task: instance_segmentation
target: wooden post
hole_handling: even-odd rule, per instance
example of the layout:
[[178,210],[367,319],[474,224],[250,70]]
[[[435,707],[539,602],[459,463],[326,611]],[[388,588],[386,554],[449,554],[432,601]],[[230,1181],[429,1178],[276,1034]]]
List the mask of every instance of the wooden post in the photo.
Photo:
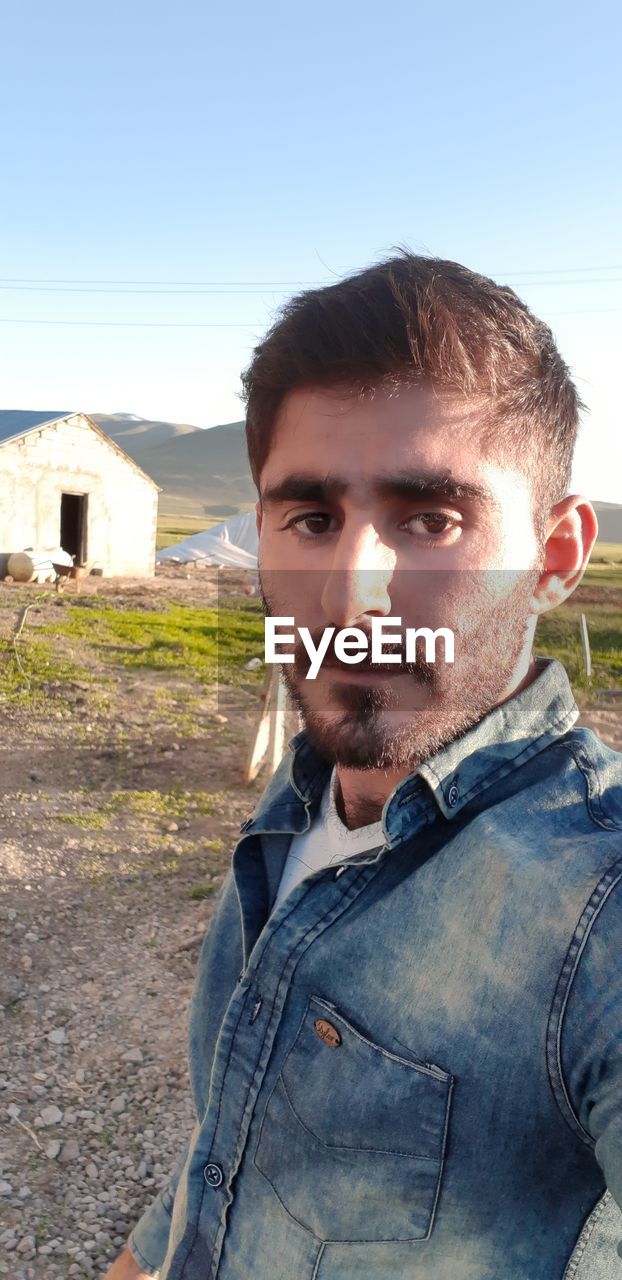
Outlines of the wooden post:
[[274,673],[274,666],[267,666],[265,675],[259,696],[259,704],[254,731],[246,761],[243,774],[243,780],[246,786],[254,780],[258,773],[267,750],[270,736],[270,696]]
[[253,734],[243,773],[244,784],[249,785],[257,776],[265,760],[272,776],[284,754],[287,722],[285,685],[281,678],[278,666],[271,664],[267,667],[265,678],[259,696],[259,705]]
[[587,679],[591,678],[591,657],[587,622],[585,614],[582,612],[580,615],[580,630],[584,661]]
[[275,772],[284,754],[285,742],[285,687],[278,668],[276,666],[273,683],[273,694],[271,702],[269,739],[267,753],[269,766],[271,774]]

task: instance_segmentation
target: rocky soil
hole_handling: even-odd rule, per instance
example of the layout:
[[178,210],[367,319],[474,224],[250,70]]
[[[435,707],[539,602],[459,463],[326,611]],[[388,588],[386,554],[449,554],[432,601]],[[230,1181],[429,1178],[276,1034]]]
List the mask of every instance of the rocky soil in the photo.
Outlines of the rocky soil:
[[[255,716],[256,694],[246,689],[202,689],[172,675],[118,668],[103,710],[89,685],[76,681],[50,690],[42,708],[3,706],[0,815],[0,1275],[16,1280],[47,1280],[101,1276],[154,1194],[166,1181],[193,1125],[186,1066],[186,1016],[199,947],[241,823],[253,807],[262,782],[243,788],[240,774]],[[210,586],[178,572],[150,584],[101,584],[104,597],[147,607],[155,597],[206,604]],[[2,612],[5,636],[16,611]],[[168,699],[158,697],[164,680]]]
[[[167,701],[157,698],[163,676],[119,668],[105,709],[79,681],[50,691],[43,708],[4,707],[1,748],[0,855],[3,870],[0,900],[0,1275],[17,1280],[62,1280],[68,1277],[101,1277],[153,1195],[164,1184],[193,1124],[186,1069],[186,1016],[198,950],[240,826],[253,807],[262,783],[244,789],[239,779],[255,713],[256,695],[245,689],[192,689],[179,676],[166,675]],[[162,598],[204,600],[210,589],[178,570],[150,585],[102,583],[107,598]],[[622,750],[622,695],[606,695],[581,718]],[[183,709],[192,694],[192,725]]]

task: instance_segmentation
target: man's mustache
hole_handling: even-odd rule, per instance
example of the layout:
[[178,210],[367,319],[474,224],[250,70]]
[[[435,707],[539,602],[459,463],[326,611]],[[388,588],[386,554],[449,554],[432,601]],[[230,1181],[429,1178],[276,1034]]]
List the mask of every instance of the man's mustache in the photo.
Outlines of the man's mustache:
[[[389,662],[373,663],[370,658],[372,638],[371,631],[359,626],[357,630],[361,632],[367,641],[367,650],[358,655],[355,663],[345,663],[336,655],[334,643],[338,632],[329,640],[322,662],[322,669],[348,671],[353,669],[372,673],[407,674],[422,684],[433,684],[434,666],[426,661],[393,663]],[[309,653],[302,641],[296,640],[293,649],[293,666],[296,674],[305,678],[311,664]],[[314,649],[318,650],[324,638],[324,629],[313,630],[309,629],[309,633]],[[401,657],[403,646],[383,640],[383,650],[385,654],[395,654]],[[421,645],[425,647],[422,640]]]

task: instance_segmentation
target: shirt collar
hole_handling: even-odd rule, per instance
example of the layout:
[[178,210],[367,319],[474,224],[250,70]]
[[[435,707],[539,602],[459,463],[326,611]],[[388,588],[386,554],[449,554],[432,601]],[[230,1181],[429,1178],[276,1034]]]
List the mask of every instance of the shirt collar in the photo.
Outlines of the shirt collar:
[[[452,819],[474,797],[546,747],[573,725],[579,714],[565,667],[556,658],[536,657],[537,674],[525,688],[489,712],[469,730],[429,758],[398,784],[387,800],[381,817],[388,844],[399,842],[408,826],[408,812],[425,785],[445,818]],[[255,816],[243,826],[252,833],[302,830],[309,825],[308,812],[317,804],[330,777],[331,766],[312,745],[304,729],[288,745],[293,754],[289,761],[288,780],[284,781],[282,772],[275,792],[276,776],[270,783],[260,800]]]

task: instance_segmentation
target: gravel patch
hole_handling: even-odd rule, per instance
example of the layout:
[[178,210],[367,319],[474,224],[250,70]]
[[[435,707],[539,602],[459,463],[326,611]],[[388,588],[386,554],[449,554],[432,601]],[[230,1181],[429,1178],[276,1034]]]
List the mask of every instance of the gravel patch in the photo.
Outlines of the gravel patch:
[[0,952],[10,961],[2,977],[0,1084],[0,1274],[16,1280],[54,1280],[102,1275],[147,1204],[165,1182],[193,1125],[186,1069],[186,1016],[198,946],[191,941],[207,927],[207,903],[183,903],[181,913],[162,901],[168,920],[157,914],[146,884],[138,896],[135,886],[118,886],[113,904],[101,889],[75,895],[47,880],[15,895],[27,899],[19,907],[0,902]]

